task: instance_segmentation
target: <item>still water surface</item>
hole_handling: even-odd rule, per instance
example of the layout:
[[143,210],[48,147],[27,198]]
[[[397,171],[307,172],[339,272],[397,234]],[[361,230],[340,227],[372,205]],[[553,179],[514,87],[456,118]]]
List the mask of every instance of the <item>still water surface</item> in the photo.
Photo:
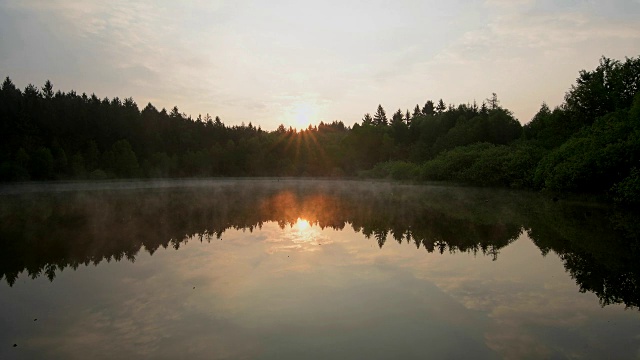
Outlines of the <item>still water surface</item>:
[[602,358],[633,359],[640,358],[639,226],[636,215],[599,205],[551,200],[536,194],[496,190],[351,181],[257,180],[125,182],[81,184],[27,185],[0,188],[0,359],[108,359],[119,358],[194,359],[443,359]]

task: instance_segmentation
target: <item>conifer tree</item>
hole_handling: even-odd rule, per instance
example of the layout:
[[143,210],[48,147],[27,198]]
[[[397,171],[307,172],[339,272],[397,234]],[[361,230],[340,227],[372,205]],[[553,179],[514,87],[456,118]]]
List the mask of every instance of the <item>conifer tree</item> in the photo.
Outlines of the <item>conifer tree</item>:
[[388,125],[388,120],[386,116],[386,113],[380,103],[375,114],[373,118],[373,121],[376,126],[384,126]]
[[413,118],[414,118],[421,115],[422,114],[420,108],[418,104],[416,104],[416,105],[413,112]]
[[433,101],[429,100],[428,100],[422,110],[422,114],[426,116],[430,116],[434,114],[434,105]]
[[362,124],[365,125],[371,125],[373,123],[373,119],[369,113],[366,113],[363,118],[362,120]]

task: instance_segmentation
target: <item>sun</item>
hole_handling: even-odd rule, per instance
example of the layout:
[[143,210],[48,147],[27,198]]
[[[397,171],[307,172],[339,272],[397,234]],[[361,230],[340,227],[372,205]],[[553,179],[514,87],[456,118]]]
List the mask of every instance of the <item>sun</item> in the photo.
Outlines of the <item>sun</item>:
[[292,108],[291,114],[294,122],[294,126],[299,129],[305,129],[317,122],[318,115],[318,111],[316,107],[312,104],[308,102],[301,102],[295,104]]

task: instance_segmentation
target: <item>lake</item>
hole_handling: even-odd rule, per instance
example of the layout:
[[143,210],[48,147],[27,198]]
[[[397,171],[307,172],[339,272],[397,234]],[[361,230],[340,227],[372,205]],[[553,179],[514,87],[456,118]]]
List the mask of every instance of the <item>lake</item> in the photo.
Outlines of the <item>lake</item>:
[[103,359],[126,358],[185,359],[556,359],[591,358],[640,359],[640,227],[637,214],[604,205],[560,199],[519,191],[361,181],[300,180],[286,179],[242,180],[227,179],[2,185],[0,193],[0,359]]

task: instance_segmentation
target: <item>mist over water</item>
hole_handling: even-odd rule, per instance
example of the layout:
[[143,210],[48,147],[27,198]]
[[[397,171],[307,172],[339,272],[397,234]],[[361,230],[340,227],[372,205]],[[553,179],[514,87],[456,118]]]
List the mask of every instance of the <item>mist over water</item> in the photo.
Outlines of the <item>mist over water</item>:
[[3,324],[0,334],[0,358],[100,358],[129,357],[174,358],[565,358],[634,358],[640,348],[638,237],[637,215],[603,205],[555,201],[532,193],[503,190],[398,184],[384,182],[275,179],[186,180],[27,184],[0,187],[0,311]]

